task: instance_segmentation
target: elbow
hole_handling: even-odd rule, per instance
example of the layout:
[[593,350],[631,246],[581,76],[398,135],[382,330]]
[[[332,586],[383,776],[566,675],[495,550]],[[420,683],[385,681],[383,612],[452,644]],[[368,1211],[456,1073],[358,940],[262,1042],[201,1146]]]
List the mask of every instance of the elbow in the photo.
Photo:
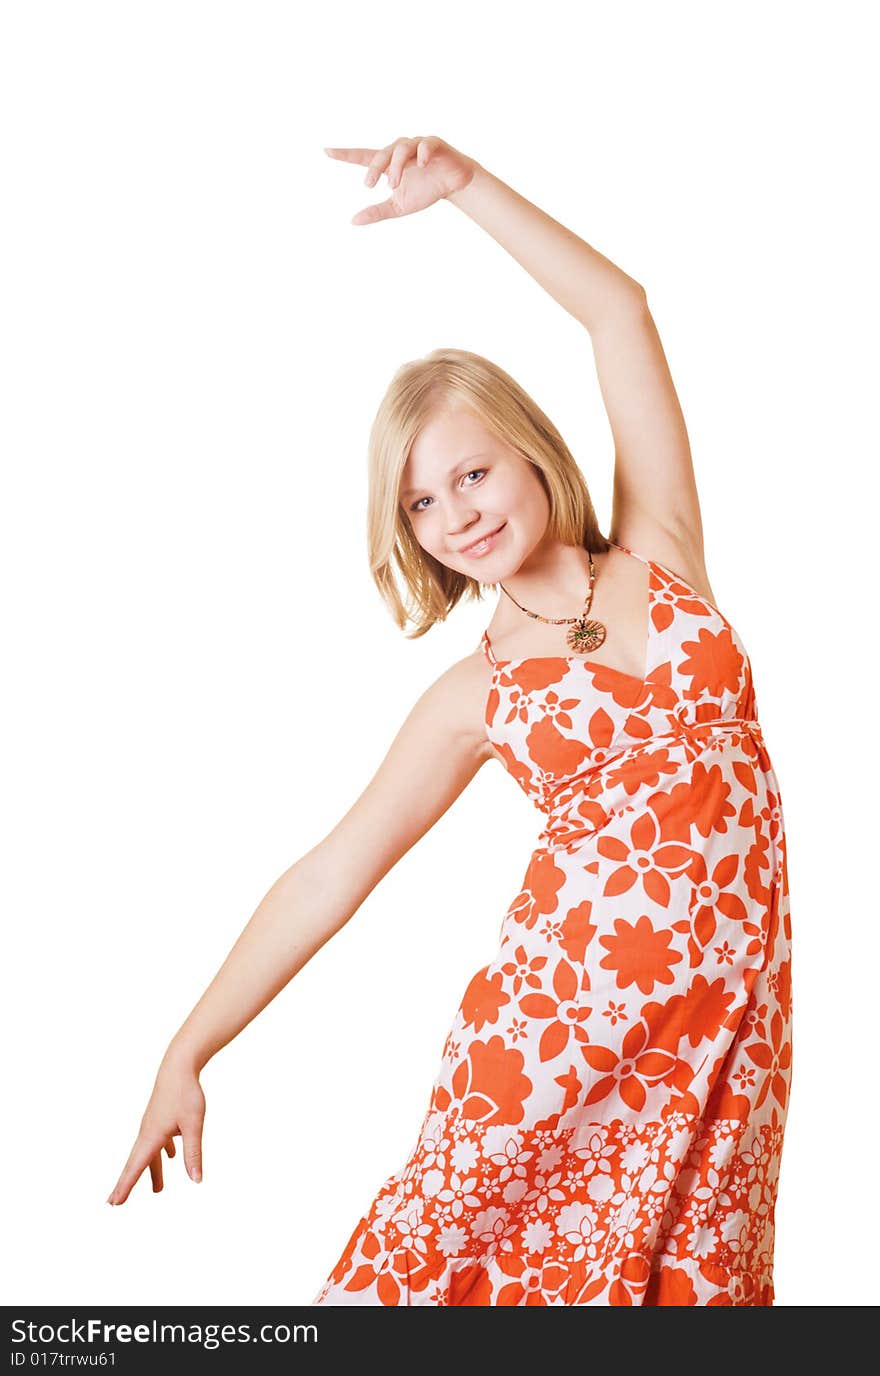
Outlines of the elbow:
[[627,286],[627,290],[634,305],[641,310],[648,310],[648,306],[647,295],[645,287],[634,279],[629,279]]
[[633,279],[626,277],[624,281],[616,283],[612,291],[608,293],[603,302],[601,311],[585,312],[578,317],[586,327],[593,338],[607,334],[618,334],[621,329],[629,330],[648,319],[650,312],[644,287]]
[[613,320],[636,320],[644,318],[649,312],[646,290],[639,282],[627,276],[618,285],[616,293],[610,297],[607,309],[607,317]]

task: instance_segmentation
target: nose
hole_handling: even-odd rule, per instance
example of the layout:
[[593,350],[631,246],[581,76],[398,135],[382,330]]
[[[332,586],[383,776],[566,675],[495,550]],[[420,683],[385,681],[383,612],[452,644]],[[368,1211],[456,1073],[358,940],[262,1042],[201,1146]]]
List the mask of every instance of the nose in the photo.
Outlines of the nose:
[[465,499],[457,505],[454,501],[449,511],[447,526],[449,535],[458,537],[467,532],[470,528],[479,523],[480,513]]

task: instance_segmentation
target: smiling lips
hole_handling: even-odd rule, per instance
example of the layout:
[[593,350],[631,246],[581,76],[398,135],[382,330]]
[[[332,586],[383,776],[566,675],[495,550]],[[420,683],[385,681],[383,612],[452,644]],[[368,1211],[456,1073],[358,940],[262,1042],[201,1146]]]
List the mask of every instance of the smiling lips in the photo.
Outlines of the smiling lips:
[[501,532],[506,524],[506,521],[494,531],[483,537],[478,541],[461,549],[459,553],[463,554],[469,557],[481,557],[491,549],[494,544],[497,537]]

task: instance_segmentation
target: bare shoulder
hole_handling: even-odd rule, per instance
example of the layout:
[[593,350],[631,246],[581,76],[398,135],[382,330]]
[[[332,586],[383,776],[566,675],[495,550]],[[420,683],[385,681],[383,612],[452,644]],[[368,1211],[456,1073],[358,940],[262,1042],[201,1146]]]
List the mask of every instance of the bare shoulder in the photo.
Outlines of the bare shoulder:
[[495,756],[494,748],[487,737],[485,716],[487,699],[491,684],[491,667],[481,649],[477,648],[474,652],[451,664],[426,690],[420,700],[420,706],[430,722],[434,724],[440,734],[464,744],[474,752],[481,763]]
[[454,663],[421,693],[400,726],[372,778],[330,833],[299,862],[300,871],[319,892],[331,895],[335,928],[350,916],[387,871],[445,814],[492,753],[482,718],[491,671],[487,660],[480,663],[481,651]]
[[671,572],[678,575],[699,594],[716,606],[716,599],[710,584],[706,568],[702,532],[684,529],[673,531],[644,515],[617,522],[609,538],[642,556],[662,565]]

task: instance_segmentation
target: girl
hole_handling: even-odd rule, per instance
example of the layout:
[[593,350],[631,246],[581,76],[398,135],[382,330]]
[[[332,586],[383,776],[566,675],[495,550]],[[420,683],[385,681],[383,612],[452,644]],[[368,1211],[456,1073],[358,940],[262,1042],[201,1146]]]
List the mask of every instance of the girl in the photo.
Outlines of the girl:
[[398,139],[383,149],[325,149],[331,157],[367,167],[366,185],[386,175],[391,196],[353,217],[357,225],[414,213],[444,198],[488,231],[589,332],[616,447],[611,537],[602,536],[584,479],[555,425],[507,373],[480,355],[443,348],[398,370],[380,406],[369,442],[370,569],[398,624],[419,636],[488,584],[500,594],[478,648],[449,668],[416,702],[372,781],[332,832],[277,880],[163,1057],[137,1139],[109,1201],[122,1204],[147,1165],[156,1191],[180,1135],[188,1173],[199,1180],[204,1102],[199,1072],[346,922],[391,867],[441,817],[488,759],[497,759],[541,810],[546,823],[502,924],[497,957],[470,979],[451,1027],[410,1158],[383,1183],[312,1303],[328,1305],[772,1305],[774,1210],[791,1075],[791,939],[784,826],[778,783],[760,730],[750,664],[741,637],[717,606],[706,574],[699,503],[685,425],[642,285],[464,154],[435,137]]

